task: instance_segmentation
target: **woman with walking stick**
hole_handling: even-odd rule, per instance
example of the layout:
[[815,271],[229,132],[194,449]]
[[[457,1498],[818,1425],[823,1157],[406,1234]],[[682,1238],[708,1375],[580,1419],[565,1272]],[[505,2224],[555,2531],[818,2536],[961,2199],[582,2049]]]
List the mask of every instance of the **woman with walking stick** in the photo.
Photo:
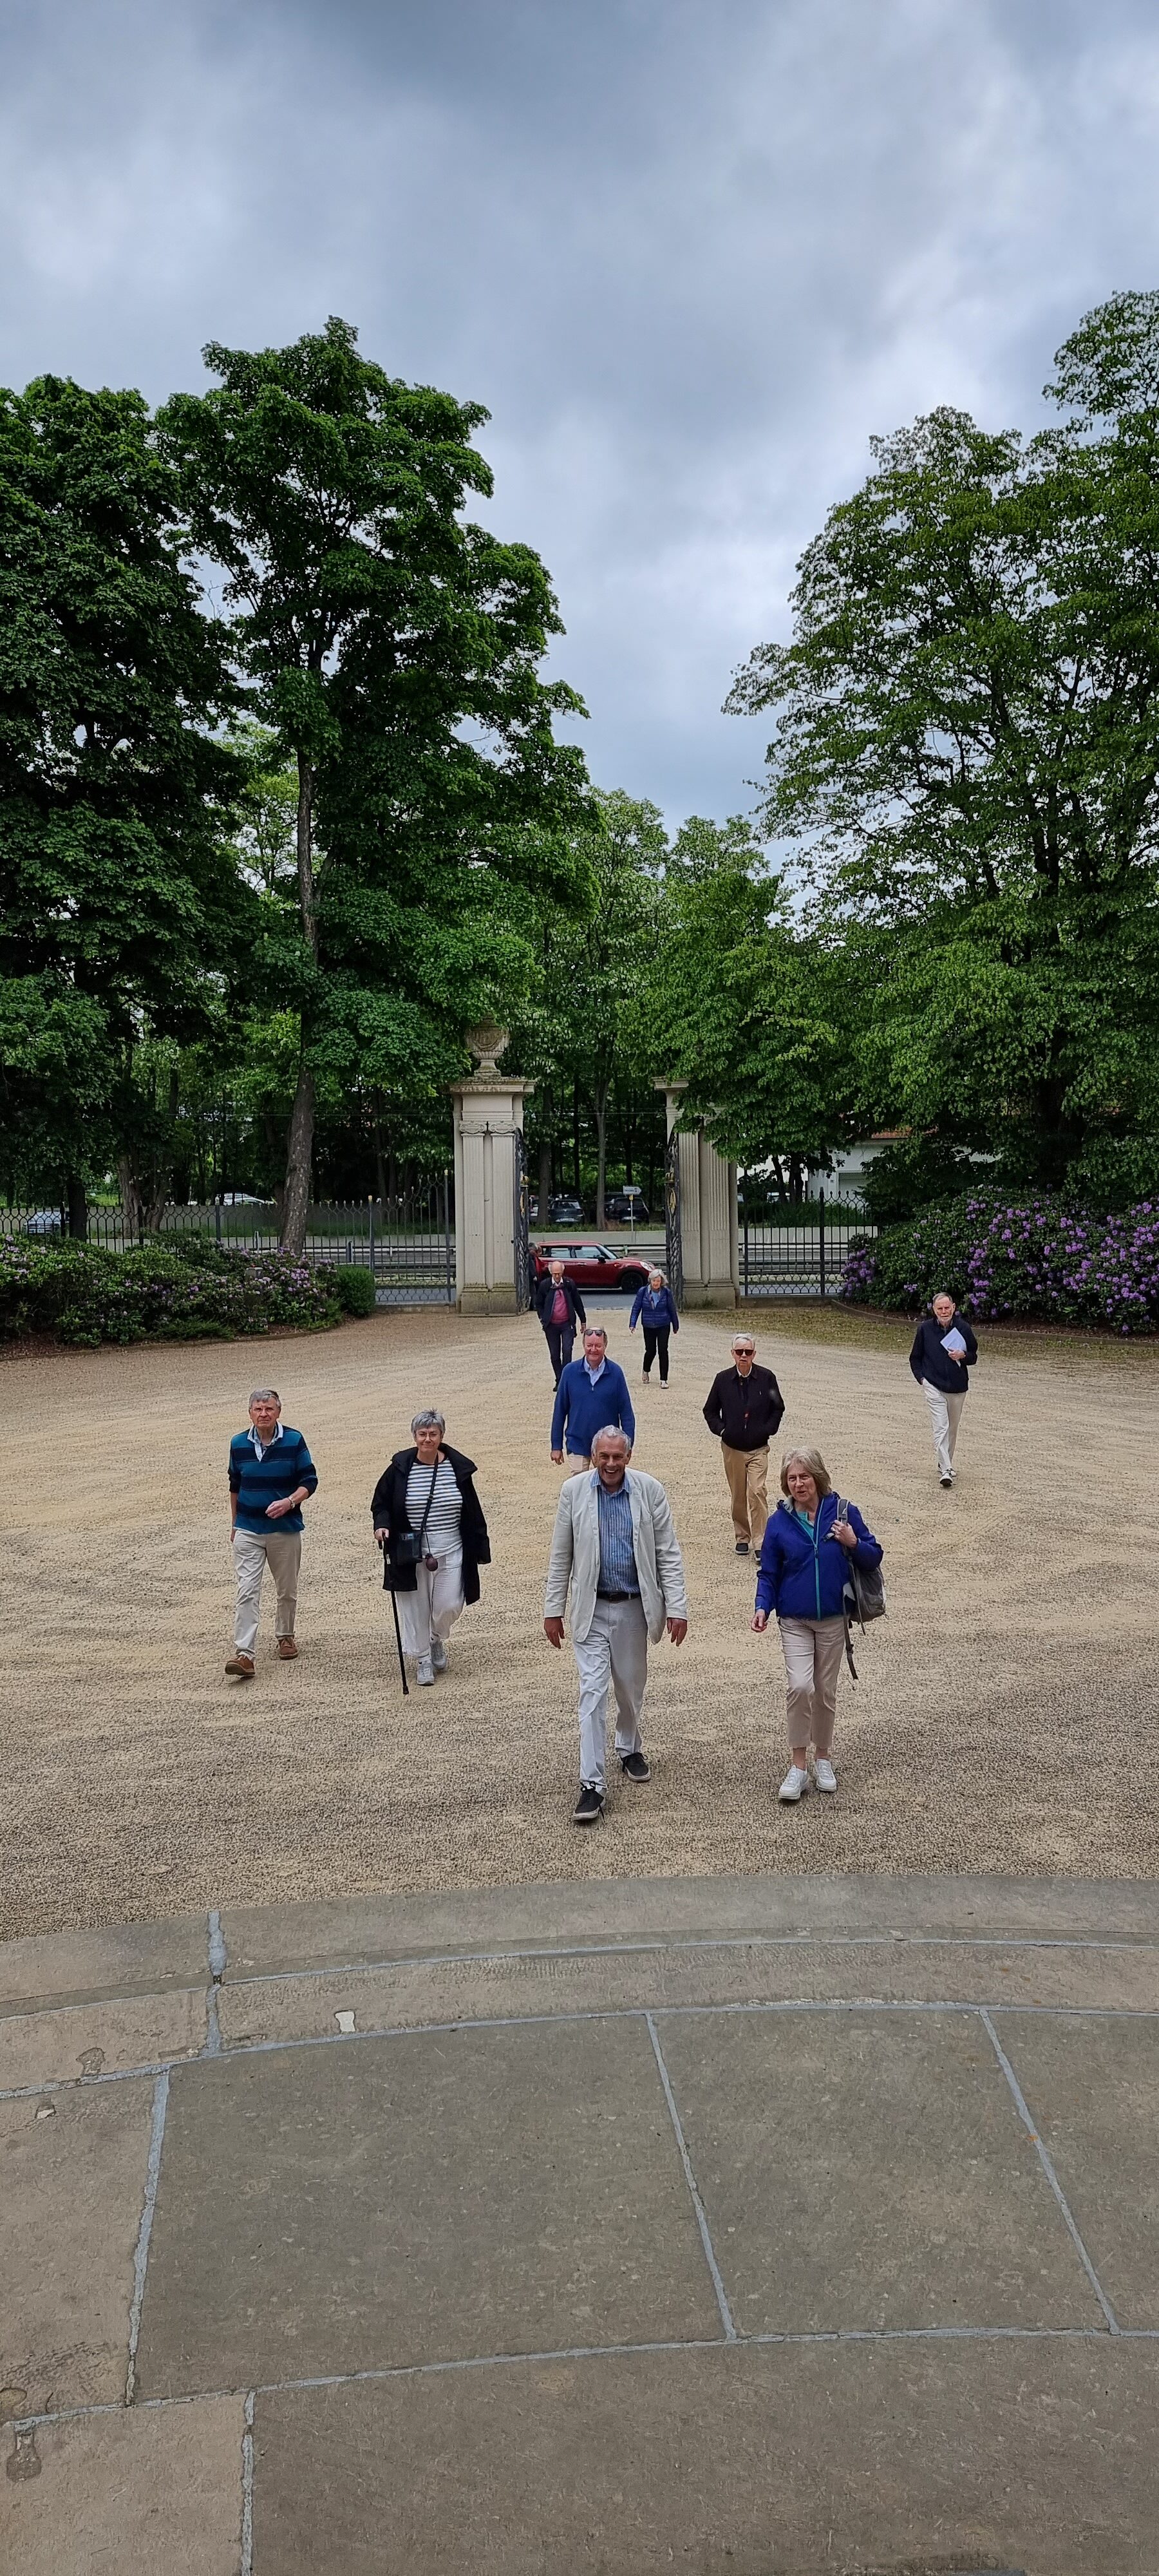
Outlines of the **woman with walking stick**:
[[403,1652],[417,1658],[417,1684],[428,1687],[447,1666],[447,1637],[465,1604],[479,1600],[479,1565],[491,1562],[487,1526],[474,1487],[474,1462],[444,1442],[445,1420],[440,1411],[429,1407],[415,1415],[411,1425],[413,1445],[396,1452],[377,1484],[371,1505],[375,1542],[384,1552],[384,1588],[392,1592],[404,1692],[407,1688]]

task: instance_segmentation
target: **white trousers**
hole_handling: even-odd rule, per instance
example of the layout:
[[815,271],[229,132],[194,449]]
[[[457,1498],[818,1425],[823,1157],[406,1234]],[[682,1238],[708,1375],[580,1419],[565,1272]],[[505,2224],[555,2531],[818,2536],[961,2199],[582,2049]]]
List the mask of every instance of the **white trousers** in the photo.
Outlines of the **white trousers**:
[[827,1758],[831,1751],[835,1721],[837,1690],[845,1639],[843,1617],[817,1619],[784,1618],[779,1624],[786,1669],[787,1701],[787,1733],[790,1750],[813,1744],[816,1754]]
[[965,1401],[965,1393],[945,1393],[923,1378],[922,1389],[929,1408],[939,1475],[944,1478],[952,1477],[954,1452],[962,1408]]
[[237,1589],[234,1643],[236,1652],[252,1655],[258,1634],[261,1589],[267,1563],[276,1587],[275,1635],[280,1638],[294,1636],[302,1539],[301,1532],[260,1534],[236,1527],[232,1541]]
[[591,1628],[582,1643],[572,1639],[579,1674],[580,1784],[604,1792],[606,1740],[609,1685],[614,1689],[616,1708],[615,1744],[617,1753],[625,1755],[640,1748],[640,1715],[647,1681],[647,1625],[641,1600],[632,1598],[617,1603],[597,1600]]
[[414,1593],[399,1591],[397,1595],[404,1652],[421,1659],[430,1654],[434,1637],[444,1642],[464,1606],[461,1548],[440,1555],[432,1572],[421,1561],[416,1568],[417,1586]]

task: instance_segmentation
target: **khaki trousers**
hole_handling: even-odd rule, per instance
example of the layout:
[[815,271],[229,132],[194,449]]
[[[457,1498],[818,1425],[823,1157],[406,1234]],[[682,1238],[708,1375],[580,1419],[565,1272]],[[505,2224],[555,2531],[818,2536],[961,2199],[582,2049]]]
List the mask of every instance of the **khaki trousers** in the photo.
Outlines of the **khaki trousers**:
[[787,1618],[779,1622],[787,1680],[787,1733],[790,1750],[812,1743],[817,1756],[828,1757],[831,1750],[835,1721],[837,1687],[844,1648],[845,1628],[842,1616],[819,1620]]
[[730,1497],[735,1538],[738,1543],[749,1542],[755,1551],[760,1548],[768,1518],[767,1494],[768,1444],[752,1451],[743,1451],[732,1448],[722,1441],[721,1448]]
[[252,1656],[258,1633],[261,1589],[267,1563],[276,1588],[275,1635],[280,1638],[294,1636],[302,1537],[301,1532],[263,1534],[237,1528],[232,1538],[237,1588],[234,1643],[236,1652]]
[[922,1379],[922,1389],[929,1409],[940,1478],[952,1478],[954,1453],[965,1393],[946,1393],[934,1387],[930,1381]]

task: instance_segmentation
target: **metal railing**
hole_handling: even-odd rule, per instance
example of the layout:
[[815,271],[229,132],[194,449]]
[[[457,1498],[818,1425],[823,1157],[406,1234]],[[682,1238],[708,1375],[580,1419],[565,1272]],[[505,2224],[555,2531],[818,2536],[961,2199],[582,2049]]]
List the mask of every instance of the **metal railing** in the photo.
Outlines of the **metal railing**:
[[742,1207],[739,1229],[739,1272],[742,1297],[831,1297],[838,1294],[852,1242],[875,1239],[877,1229],[856,1201],[826,1198],[823,1192],[815,1199],[785,1210],[750,1212]]
[[[311,1264],[357,1264],[373,1271],[379,1304],[454,1303],[455,1288],[454,1212],[450,1176],[445,1172],[427,1187],[386,1200],[318,1203],[308,1209],[304,1254]],[[87,1212],[88,1242],[122,1253],[145,1242],[202,1235],[224,1249],[258,1252],[279,1248],[278,1210],[272,1202],[235,1198],[203,1205],[169,1206],[152,1232],[134,1227],[120,1207],[92,1205]],[[68,1236],[67,1216],[62,1210],[40,1209],[0,1209],[0,1239],[59,1243]]]

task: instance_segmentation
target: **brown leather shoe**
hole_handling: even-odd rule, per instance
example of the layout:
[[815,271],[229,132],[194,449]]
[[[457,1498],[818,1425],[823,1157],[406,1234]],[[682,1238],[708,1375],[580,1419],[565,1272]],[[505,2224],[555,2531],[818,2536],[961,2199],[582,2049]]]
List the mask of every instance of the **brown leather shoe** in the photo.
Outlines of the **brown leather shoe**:
[[285,1661],[297,1659],[299,1650],[293,1637],[282,1637],[277,1640],[277,1651],[279,1659]]
[[240,1678],[247,1679],[254,1677],[255,1667],[252,1657],[239,1652],[226,1662],[225,1671],[227,1675],[234,1675]]

